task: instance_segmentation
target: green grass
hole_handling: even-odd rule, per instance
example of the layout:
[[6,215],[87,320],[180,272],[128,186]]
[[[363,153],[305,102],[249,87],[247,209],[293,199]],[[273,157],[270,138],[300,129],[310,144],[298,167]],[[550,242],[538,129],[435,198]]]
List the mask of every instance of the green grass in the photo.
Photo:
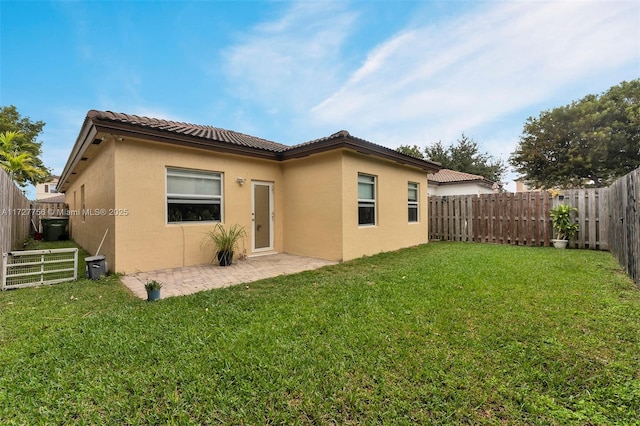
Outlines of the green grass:
[[640,292],[619,268],[610,254],[602,252],[453,243],[435,243],[375,256],[299,274],[149,303],[133,297],[115,277],[0,293],[0,424],[382,424],[640,424]]

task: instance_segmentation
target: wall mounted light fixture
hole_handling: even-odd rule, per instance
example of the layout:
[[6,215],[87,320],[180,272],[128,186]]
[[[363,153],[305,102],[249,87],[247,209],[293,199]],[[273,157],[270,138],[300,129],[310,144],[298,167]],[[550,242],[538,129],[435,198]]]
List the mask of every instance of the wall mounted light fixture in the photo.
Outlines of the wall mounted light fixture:
[[236,180],[239,185],[242,186],[243,186],[244,182],[245,182],[245,178],[241,177],[238,177]]

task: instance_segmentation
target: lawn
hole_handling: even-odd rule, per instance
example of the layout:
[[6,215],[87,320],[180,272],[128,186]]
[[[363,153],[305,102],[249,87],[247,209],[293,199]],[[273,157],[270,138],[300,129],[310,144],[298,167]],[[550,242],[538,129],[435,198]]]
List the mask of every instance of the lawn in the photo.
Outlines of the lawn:
[[419,247],[368,257],[314,271],[149,303],[136,298],[115,277],[0,293],[0,424],[381,424],[637,424],[640,417],[640,290],[624,275],[610,254],[603,252],[458,243],[432,243]]

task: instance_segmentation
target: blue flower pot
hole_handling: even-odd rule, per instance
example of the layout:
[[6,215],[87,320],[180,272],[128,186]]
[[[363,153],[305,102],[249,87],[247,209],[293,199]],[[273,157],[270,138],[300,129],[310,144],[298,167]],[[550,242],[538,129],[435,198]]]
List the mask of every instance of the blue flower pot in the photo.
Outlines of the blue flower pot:
[[156,290],[147,290],[147,294],[148,296],[147,300],[150,301],[155,301],[160,299],[160,289]]

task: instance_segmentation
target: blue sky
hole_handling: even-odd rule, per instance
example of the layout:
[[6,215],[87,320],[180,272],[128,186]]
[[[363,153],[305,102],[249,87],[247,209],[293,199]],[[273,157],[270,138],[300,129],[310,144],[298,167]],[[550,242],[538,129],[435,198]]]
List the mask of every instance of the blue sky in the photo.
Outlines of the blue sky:
[[345,129],[354,135],[391,148],[404,144],[424,146],[437,141],[453,143],[463,132],[478,142],[483,151],[506,160],[515,148],[526,118],[593,93],[600,93],[622,81],[640,78],[640,1],[488,1],[311,1],[297,2],[219,1],[0,1],[0,105],[15,105],[23,116],[48,123],[42,135],[45,165],[60,174],[89,109],[108,110],[226,128],[287,144],[297,144]]

